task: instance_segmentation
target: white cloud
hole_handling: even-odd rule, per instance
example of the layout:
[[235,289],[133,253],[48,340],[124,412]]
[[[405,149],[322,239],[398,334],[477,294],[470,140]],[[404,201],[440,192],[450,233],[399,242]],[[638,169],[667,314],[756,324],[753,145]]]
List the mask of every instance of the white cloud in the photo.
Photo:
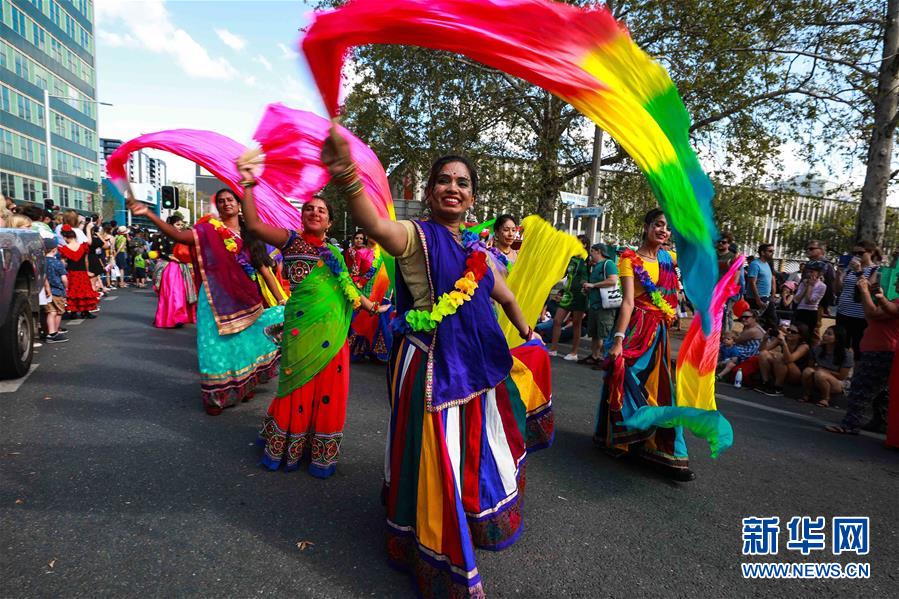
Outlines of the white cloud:
[[295,50],[289,47],[283,43],[278,43],[277,46],[280,50],[282,54],[281,58],[287,60],[295,60],[299,57],[299,53]]
[[215,32],[223,43],[238,52],[242,51],[246,45],[245,39],[225,29],[215,29]]
[[267,71],[271,72],[273,69],[271,62],[264,56],[260,54],[255,57],[253,61],[258,63],[262,65]]
[[103,30],[97,30],[97,38],[103,43],[110,46],[115,47],[133,46],[137,43],[134,38],[127,34],[121,34],[110,32]]
[[244,79],[244,83],[248,86],[251,87],[255,87],[257,83],[257,80],[255,76],[249,76]]
[[231,80],[237,75],[236,69],[223,57],[211,57],[207,50],[185,31],[174,24],[163,0],[144,0],[140,2],[123,2],[119,0],[95,0],[95,11],[98,37],[102,43],[108,42],[114,46],[141,47],[154,53],[170,55],[185,73],[196,78]]

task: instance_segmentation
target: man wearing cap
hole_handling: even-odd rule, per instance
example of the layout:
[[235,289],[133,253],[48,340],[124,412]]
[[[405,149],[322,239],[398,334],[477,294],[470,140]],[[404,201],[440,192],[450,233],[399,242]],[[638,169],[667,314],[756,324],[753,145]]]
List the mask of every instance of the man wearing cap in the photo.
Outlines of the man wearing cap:
[[768,325],[775,324],[774,305],[770,302],[773,280],[773,271],[770,264],[774,254],[774,244],[764,243],[758,247],[759,257],[749,265],[746,280],[747,284],[746,297],[750,307],[760,312],[759,318]]

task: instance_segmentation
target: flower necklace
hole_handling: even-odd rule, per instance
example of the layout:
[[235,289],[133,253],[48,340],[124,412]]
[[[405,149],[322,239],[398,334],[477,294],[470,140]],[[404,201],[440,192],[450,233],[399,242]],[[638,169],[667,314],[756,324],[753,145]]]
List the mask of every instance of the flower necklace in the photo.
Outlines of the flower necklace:
[[235,255],[239,250],[237,239],[240,237],[233,232],[230,228],[225,225],[222,221],[211,216],[209,216],[200,220],[198,224],[201,223],[206,222],[213,226],[215,230],[223,242],[227,250]]
[[[630,259],[634,273],[639,280],[643,288],[649,295],[653,304],[663,312],[670,323],[677,317],[673,307],[663,294],[670,295],[673,291],[663,287],[661,289],[654,284],[649,274],[645,269],[643,265],[643,260],[632,250],[629,249],[622,253],[621,258]],[[667,261],[660,261],[660,282],[661,280],[661,269],[669,264]]]
[[338,284],[344,295],[352,304],[354,309],[358,309],[361,305],[361,295],[356,285],[350,276],[345,264],[335,253],[326,242],[316,248],[320,258],[338,280]]
[[406,334],[412,332],[432,332],[444,318],[455,314],[464,302],[470,301],[479,283],[485,275],[488,268],[485,248],[483,243],[475,233],[465,230],[461,236],[461,243],[468,253],[465,263],[465,270],[460,278],[455,281],[453,290],[440,296],[434,306],[428,311],[415,309],[407,311],[403,318],[396,318],[391,325],[395,332]]

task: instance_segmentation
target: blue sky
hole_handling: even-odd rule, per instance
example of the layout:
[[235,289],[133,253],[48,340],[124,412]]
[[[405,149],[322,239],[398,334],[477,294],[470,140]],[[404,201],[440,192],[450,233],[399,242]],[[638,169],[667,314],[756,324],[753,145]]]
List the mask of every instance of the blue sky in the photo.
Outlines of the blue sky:
[[[100,108],[99,129],[101,137],[130,139],[144,133],[173,128],[210,129],[251,146],[251,137],[266,104],[280,101],[292,107],[326,114],[302,57],[298,52],[299,28],[307,24],[312,7],[301,0],[95,0],[98,98],[115,106]],[[781,148],[783,178],[807,173],[808,165],[796,156],[795,147],[788,143]],[[157,153],[167,161],[170,180],[193,181],[193,164],[172,155]],[[834,157],[835,173],[818,172],[827,179],[851,180],[860,185],[865,171],[858,160],[849,171]],[[720,168],[715,157],[705,156],[706,169]],[[890,194],[892,204],[899,202],[896,191]]]
[[[248,144],[266,104],[280,101],[292,107],[325,113],[303,59],[297,53],[298,29],[307,23],[311,7],[297,0],[269,1],[95,0],[98,98],[115,106],[101,108],[99,116],[99,136],[128,140],[143,133],[181,127],[213,130]],[[168,154],[160,155],[168,162],[170,179],[192,181],[192,164]]]

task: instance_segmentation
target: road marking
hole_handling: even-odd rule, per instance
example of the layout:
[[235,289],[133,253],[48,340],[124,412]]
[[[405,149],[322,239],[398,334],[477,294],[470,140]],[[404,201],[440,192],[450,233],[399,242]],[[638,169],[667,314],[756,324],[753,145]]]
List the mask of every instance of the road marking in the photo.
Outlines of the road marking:
[[[797,413],[777,408],[767,406],[719,393],[716,397],[744,406],[791,417],[811,423],[822,427],[835,424],[815,417]],[[885,435],[864,431],[860,431],[861,435],[880,440],[885,440]]]
[[25,381],[37,368],[40,365],[36,363],[32,363],[31,367],[27,373],[24,376],[17,379],[9,380],[0,380],[0,393],[7,393],[16,392]]
[[66,321],[62,321],[68,323],[68,325],[75,326],[82,324],[84,321],[84,319],[73,319]]
[[111,301],[115,300],[119,298],[119,296],[106,296],[102,299],[105,301]]

